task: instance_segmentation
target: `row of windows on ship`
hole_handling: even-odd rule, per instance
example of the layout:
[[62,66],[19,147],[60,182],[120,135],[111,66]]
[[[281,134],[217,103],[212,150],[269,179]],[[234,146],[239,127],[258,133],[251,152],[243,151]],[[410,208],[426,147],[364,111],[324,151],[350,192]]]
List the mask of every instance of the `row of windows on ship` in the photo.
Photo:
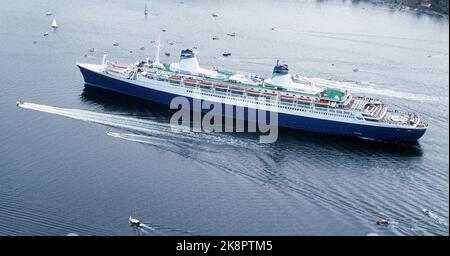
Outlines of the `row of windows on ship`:
[[[263,103],[264,105],[272,107],[277,107],[279,108],[292,110],[301,111],[305,112],[305,111],[317,114],[321,114],[325,115],[336,116],[351,118],[355,117],[351,114],[352,113],[347,111],[333,110],[328,110],[327,108],[319,107],[315,107],[315,109],[305,108],[289,106],[278,105],[265,102],[267,103]],[[247,100],[237,98],[229,97],[201,92],[202,95],[211,96],[227,99],[240,101],[244,102]],[[194,92],[191,90],[187,90],[187,92],[192,93]],[[261,103],[259,102],[255,102],[259,104]]]

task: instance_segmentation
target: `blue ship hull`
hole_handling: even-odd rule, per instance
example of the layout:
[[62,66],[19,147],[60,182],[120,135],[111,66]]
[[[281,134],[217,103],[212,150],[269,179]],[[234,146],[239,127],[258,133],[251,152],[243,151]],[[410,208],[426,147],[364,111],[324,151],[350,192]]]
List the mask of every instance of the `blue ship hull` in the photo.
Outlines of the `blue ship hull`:
[[[424,133],[426,129],[400,128],[383,127],[357,124],[319,119],[279,113],[278,116],[278,126],[306,131],[361,138],[380,141],[394,141],[398,142],[407,141],[417,141]],[[136,97],[161,104],[170,105],[171,100],[178,95],[151,89],[109,77],[79,66],[81,72],[84,78],[86,85],[116,92]],[[248,116],[246,108],[244,117]]]

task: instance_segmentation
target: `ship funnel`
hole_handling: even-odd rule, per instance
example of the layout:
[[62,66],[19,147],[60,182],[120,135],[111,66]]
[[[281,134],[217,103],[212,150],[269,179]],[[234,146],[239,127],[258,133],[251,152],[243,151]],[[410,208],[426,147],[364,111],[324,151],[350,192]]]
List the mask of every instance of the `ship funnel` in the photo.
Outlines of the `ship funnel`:
[[292,83],[292,81],[291,77],[289,73],[288,65],[286,64],[284,64],[280,65],[278,60],[277,59],[277,63],[273,70],[271,81],[272,84],[276,85],[285,86],[289,87]]
[[200,69],[197,59],[194,52],[192,50],[188,49],[181,51],[179,67],[180,70],[192,72],[198,72]]

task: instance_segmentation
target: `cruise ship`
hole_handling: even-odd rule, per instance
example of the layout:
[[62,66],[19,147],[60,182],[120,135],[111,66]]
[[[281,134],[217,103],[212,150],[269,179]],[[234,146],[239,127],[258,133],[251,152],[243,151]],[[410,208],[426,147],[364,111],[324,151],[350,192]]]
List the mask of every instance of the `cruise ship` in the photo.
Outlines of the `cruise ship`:
[[[223,109],[232,106],[254,111],[263,109],[277,112],[278,120],[278,126],[306,131],[353,137],[372,140],[397,142],[416,141],[424,135],[428,125],[420,119],[418,115],[389,107],[378,99],[353,94],[347,90],[330,86],[318,86],[312,81],[303,76],[290,74],[288,65],[276,63],[270,78],[265,78],[257,75],[229,71],[216,68],[204,68],[199,65],[195,52],[189,49],[181,50],[179,63],[163,64],[159,62],[159,46],[157,51],[153,62],[148,58],[129,65],[118,64],[107,60],[105,54],[101,64],[76,63],[84,77],[85,87],[94,87],[132,96],[157,103],[169,105],[172,99],[178,96],[184,96],[191,101],[195,99],[222,104]],[[232,118],[237,118],[234,113]]]

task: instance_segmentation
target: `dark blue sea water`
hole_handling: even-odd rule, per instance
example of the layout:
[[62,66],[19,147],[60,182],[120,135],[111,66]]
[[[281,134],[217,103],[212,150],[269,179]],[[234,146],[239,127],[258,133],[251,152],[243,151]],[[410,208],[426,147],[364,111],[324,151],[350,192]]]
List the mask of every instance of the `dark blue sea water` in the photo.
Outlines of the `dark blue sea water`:
[[[65,235],[72,232],[82,235],[365,235],[371,233],[382,235],[448,235],[449,201],[449,46],[449,21],[435,17],[348,1],[169,1],[158,0],[148,1],[149,14],[146,19],[143,14],[145,1],[107,0],[80,1],[18,0],[0,2],[0,235]],[[82,77],[75,65],[76,61],[99,63],[104,52],[112,59],[123,63],[136,61],[146,56],[154,57],[150,41],[159,37],[165,45],[162,51],[171,53],[171,57],[161,56],[163,62],[176,61],[181,48],[198,47],[198,60],[202,65],[269,75],[277,58],[286,61],[291,69],[309,77],[328,79],[359,94],[371,95],[401,108],[418,113],[429,125],[429,129],[417,144],[405,146],[383,144],[284,130],[275,144],[260,144],[253,134],[176,133],[169,128],[167,107],[147,103],[131,98],[84,88]],[[148,227],[136,232],[128,223],[129,214],[137,215]],[[18,100],[39,104],[32,109],[17,108],[14,103]],[[390,219],[391,225],[381,226],[374,224],[379,217]],[[60,27],[56,32],[51,31],[50,24],[55,17]],[[233,53],[228,59],[220,56],[226,49]],[[236,38],[225,35],[236,31]],[[428,217],[422,209],[432,210]]]

